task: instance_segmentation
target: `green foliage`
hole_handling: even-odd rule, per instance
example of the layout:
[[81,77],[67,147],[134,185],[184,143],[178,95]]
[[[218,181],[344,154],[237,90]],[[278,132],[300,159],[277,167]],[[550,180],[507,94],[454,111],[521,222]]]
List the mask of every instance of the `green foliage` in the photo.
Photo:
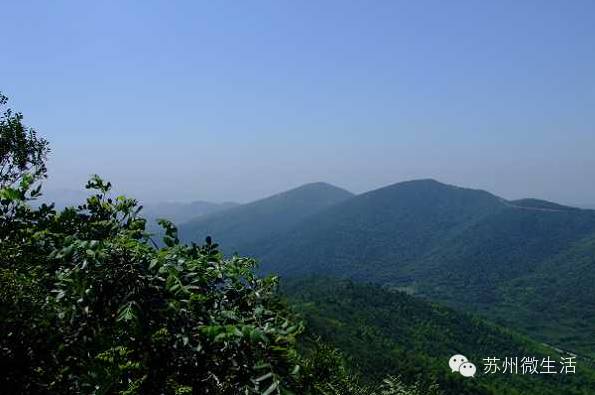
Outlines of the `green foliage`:
[[[362,284],[322,277],[302,279],[284,282],[284,291],[294,306],[306,319],[308,336],[320,336],[322,341],[341,350],[349,362],[348,367],[361,376],[365,385],[374,387],[391,375],[400,374],[401,387],[413,393],[432,394],[437,383],[445,394],[470,395],[493,394],[543,395],[566,394],[588,394],[595,385],[595,366],[591,360],[579,357],[576,375],[511,375],[507,374],[483,375],[482,358],[495,357],[551,356],[554,360],[559,358],[558,351],[473,316],[435,305],[400,292],[369,284]],[[451,373],[447,363],[449,356],[461,352],[478,366],[478,374],[473,380]]]
[[405,383],[398,377],[388,376],[379,383],[366,383],[355,373],[350,369],[343,353],[315,338],[310,338],[305,346],[307,357],[302,368],[312,384],[308,392],[323,395],[442,395],[443,393],[437,384],[433,383],[427,385],[420,381],[410,384]]
[[406,384],[398,377],[389,376],[388,378],[384,379],[380,389],[380,395],[438,395],[443,394],[437,384],[432,384],[425,388],[422,383]]
[[[10,109],[6,109],[0,116],[0,188],[10,187],[20,182],[23,175],[28,174],[38,178],[45,176],[46,170],[45,161],[48,151],[49,153],[48,143],[45,139],[39,138],[34,130],[25,126],[22,122],[23,118],[22,113],[14,112]],[[0,93],[0,109],[5,106],[8,100],[5,96]],[[5,191],[4,194],[9,193]]]
[[275,394],[299,386],[300,376],[289,374],[302,363],[293,346],[303,327],[275,297],[277,281],[274,277],[258,278],[253,274],[254,260],[235,256],[225,260],[210,239],[203,245],[179,245],[174,226],[164,221],[166,247],[159,249],[151,246],[135,200],[122,197],[110,198],[110,184],[94,176],[86,187],[96,191],[84,204],[58,213],[46,206],[34,209],[27,204],[29,184],[23,180],[17,188],[3,189],[0,255],[1,322],[2,378],[1,387],[15,393],[94,393],[98,394],[175,393],[262,393]]

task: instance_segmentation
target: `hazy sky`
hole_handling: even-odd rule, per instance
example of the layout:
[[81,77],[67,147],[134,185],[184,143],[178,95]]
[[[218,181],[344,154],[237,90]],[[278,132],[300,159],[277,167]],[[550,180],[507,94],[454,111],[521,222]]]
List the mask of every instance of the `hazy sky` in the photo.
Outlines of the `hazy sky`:
[[2,47],[0,51],[0,90],[11,98],[10,106],[25,113],[25,120],[51,141],[53,150],[50,163],[51,188],[79,189],[90,174],[96,172],[142,200],[190,200],[194,199],[247,201],[311,181],[325,181],[359,192],[407,179],[431,177],[449,183],[485,189],[508,198],[534,196],[566,203],[595,203],[595,1],[441,1],[270,1],[119,1],[107,2],[21,1],[2,4]]

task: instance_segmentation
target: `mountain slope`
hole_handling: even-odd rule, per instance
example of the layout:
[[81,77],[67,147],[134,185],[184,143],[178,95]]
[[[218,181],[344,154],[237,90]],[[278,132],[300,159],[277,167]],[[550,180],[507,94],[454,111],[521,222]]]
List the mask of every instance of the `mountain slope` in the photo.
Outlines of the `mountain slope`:
[[392,185],[349,200],[305,221],[290,233],[282,235],[263,247],[256,255],[262,259],[264,269],[287,276],[316,273],[393,285],[451,306],[477,312],[524,331],[541,340],[579,352],[594,355],[595,335],[589,330],[595,322],[595,287],[589,286],[595,279],[595,211],[576,209],[534,199],[510,202],[484,192],[452,187],[432,181],[424,180]]
[[[581,353],[593,355],[595,348],[595,337],[593,333],[595,322],[595,256],[595,233],[571,244],[570,248],[543,261],[538,269],[516,279],[501,288],[501,292],[503,301],[489,309],[490,315],[507,325],[515,325],[526,332],[539,334],[539,338]],[[509,313],[514,309],[514,317]]]
[[[241,207],[221,213],[222,221],[216,216],[203,219],[203,226],[194,240],[199,240],[211,230],[218,239],[231,243],[236,251],[260,258],[262,271],[278,273],[286,277],[312,274],[336,276],[391,285],[451,306],[483,314],[504,324],[512,325],[541,340],[565,348],[594,355],[595,335],[586,328],[595,324],[595,287],[588,286],[587,280],[595,279],[595,259],[593,255],[595,232],[595,211],[578,209],[535,199],[508,201],[484,191],[455,187],[432,180],[419,180],[396,184],[321,207],[317,212],[299,217],[291,214],[291,221],[284,220],[281,210],[273,210],[263,215],[255,215],[256,210],[241,211]],[[562,284],[566,289],[556,288],[550,284]],[[585,319],[587,324],[570,325]]]
[[208,235],[212,236],[216,241],[226,248],[226,252],[233,252],[241,250],[243,254],[249,253],[251,246],[276,235],[287,231],[303,220],[327,208],[352,197],[351,193],[345,190],[326,183],[312,183],[250,203],[190,221],[181,225],[179,229],[182,239],[190,241],[201,241]]
[[331,274],[340,274],[353,278],[376,281],[401,281],[400,275],[409,276],[409,271],[400,271],[421,258],[429,251],[442,245],[444,240],[493,213],[503,210],[508,206],[501,199],[486,192],[445,185],[433,180],[420,180],[400,183],[363,194],[333,207],[305,221],[289,233],[278,237],[262,247],[258,254],[267,269],[284,274],[303,274],[313,271]]
[[[595,212],[576,210],[538,210],[513,207],[512,206],[488,216],[447,240],[438,248],[427,253],[416,271],[416,277],[427,279],[425,293],[448,298],[454,303],[485,307],[501,301],[498,295],[498,287],[507,286],[509,281],[533,273],[544,271],[544,262],[569,249],[573,243],[595,233]],[[456,294],[450,294],[451,289],[462,289],[474,296],[472,301],[459,301]]]
[[[293,305],[305,318],[312,336],[321,336],[323,340],[332,344],[351,357],[353,367],[365,377],[373,381],[388,375],[400,375],[411,380],[420,377],[436,379],[446,394],[524,394],[588,394],[595,385],[595,371],[591,360],[581,358],[577,359],[577,373],[573,375],[513,375],[500,372],[496,374],[484,374],[485,358],[498,358],[532,356],[539,358],[550,356],[553,360],[560,361],[560,355],[556,350],[477,318],[394,291],[373,285],[334,280],[329,278],[312,277],[286,282],[285,291]],[[448,366],[449,356],[460,353],[477,365],[476,378],[469,379],[452,372]]]

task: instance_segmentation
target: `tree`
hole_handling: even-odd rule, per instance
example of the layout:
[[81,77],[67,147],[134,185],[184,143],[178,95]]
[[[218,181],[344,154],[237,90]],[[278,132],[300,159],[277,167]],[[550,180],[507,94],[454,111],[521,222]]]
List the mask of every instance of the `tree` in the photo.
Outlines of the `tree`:
[[120,196],[113,199],[109,196],[110,184],[95,176],[86,187],[98,191],[82,205],[59,212],[47,211],[43,218],[32,219],[18,215],[11,219],[20,223],[13,238],[3,233],[1,274],[2,330],[8,336],[2,340],[3,388],[12,388],[19,393],[188,393],[222,394],[267,392],[272,394],[299,384],[299,358],[294,348],[295,340],[302,328],[288,309],[278,301],[275,292],[277,281],[274,277],[258,278],[253,274],[254,260],[238,257],[224,258],[209,238],[203,246],[178,244],[175,227],[163,220],[166,232],[164,249],[151,246],[136,201]]
[[[23,117],[21,113],[14,112],[10,109],[6,109],[0,116],[0,187],[4,187],[11,186],[20,181],[23,174],[31,174],[35,179],[45,177],[46,173],[46,167],[45,162],[49,149],[48,142],[44,139],[38,137],[36,131],[27,127],[22,123]],[[7,97],[0,93],[0,109],[5,106],[8,100]]]

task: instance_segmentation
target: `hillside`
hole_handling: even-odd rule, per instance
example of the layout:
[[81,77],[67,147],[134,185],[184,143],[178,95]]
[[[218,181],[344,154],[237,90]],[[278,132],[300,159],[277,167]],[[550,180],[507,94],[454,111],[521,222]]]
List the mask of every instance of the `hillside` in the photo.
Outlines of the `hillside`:
[[593,333],[593,324],[595,320],[595,293],[593,285],[595,281],[595,235],[591,235],[571,244],[570,248],[542,262],[539,269],[518,278],[501,288],[502,301],[489,310],[491,316],[508,325],[515,325],[529,333],[540,334],[541,339],[584,354],[594,355],[595,337]]
[[[378,286],[321,278],[308,277],[303,279],[290,281],[285,285],[285,291],[297,310],[303,313],[312,336],[321,336],[323,340],[332,343],[351,358],[353,368],[368,379],[372,380],[388,375],[401,375],[412,380],[419,377],[435,379],[446,394],[524,394],[588,394],[595,385],[595,372],[591,361],[580,359],[576,363],[580,367],[576,375],[536,375],[484,374],[483,358],[496,357],[503,359],[508,356],[550,356],[558,361],[560,355],[552,349],[513,332],[504,329],[469,315],[423,301],[400,292],[384,289]],[[476,364],[478,373],[473,380],[452,373],[447,365],[449,357],[460,352]]]
[[410,270],[404,270],[408,264],[419,260],[429,251],[441,245],[445,239],[494,212],[504,209],[506,205],[497,197],[486,192],[445,185],[431,179],[399,183],[363,194],[337,205],[303,222],[289,233],[280,235],[257,251],[257,256],[262,259],[265,268],[287,275],[302,275],[313,271],[332,275],[340,274],[351,278],[374,281],[389,281],[406,280]]
[[593,356],[594,335],[585,326],[585,322],[595,322],[595,311],[592,307],[595,291],[590,285],[595,276],[595,260],[592,240],[595,235],[595,212],[534,201],[508,202],[484,192],[455,188],[428,180],[395,185],[363,195],[337,206],[302,224],[296,230],[275,240],[257,255],[262,258],[266,269],[288,275],[319,273],[393,285],[451,306],[477,312],[519,329],[541,340]]
[[[595,211],[578,209],[535,199],[508,201],[488,192],[446,185],[433,180],[418,180],[395,184],[344,200],[320,210],[317,214],[302,216],[302,220],[286,221],[275,215],[263,215],[249,207],[244,206],[205,218],[199,235],[212,232],[216,239],[234,245],[234,250],[260,258],[262,271],[278,273],[286,277],[314,274],[336,276],[391,285],[451,306],[483,314],[502,323],[515,327],[543,341],[593,355],[595,336],[583,326],[570,324],[578,321],[595,322],[595,310],[591,305],[595,297],[595,289],[586,282],[594,277],[595,265],[591,240],[595,237]],[[563,284],[566,290],[579,290],[570,296],[559,296],[565,290],[552,291],[552,284]],[[240,226],[247,217],[261,223],[263,228]],[[241,209],[241,215],[237,216],[233,211]],[[545,311],[543,306],[555,306]]]
[[286,232],[305,219],[327,208],[352,197],[351,193],[345,190],[326,183],[312,183],[253,202],[239,206],[217,213],[198,218],[181,225],[179,229],[182,239],[189,241],[202,241],[208,234],[224,247],[226,252],[245,251],[251,250],[250,246],[277,235]]

